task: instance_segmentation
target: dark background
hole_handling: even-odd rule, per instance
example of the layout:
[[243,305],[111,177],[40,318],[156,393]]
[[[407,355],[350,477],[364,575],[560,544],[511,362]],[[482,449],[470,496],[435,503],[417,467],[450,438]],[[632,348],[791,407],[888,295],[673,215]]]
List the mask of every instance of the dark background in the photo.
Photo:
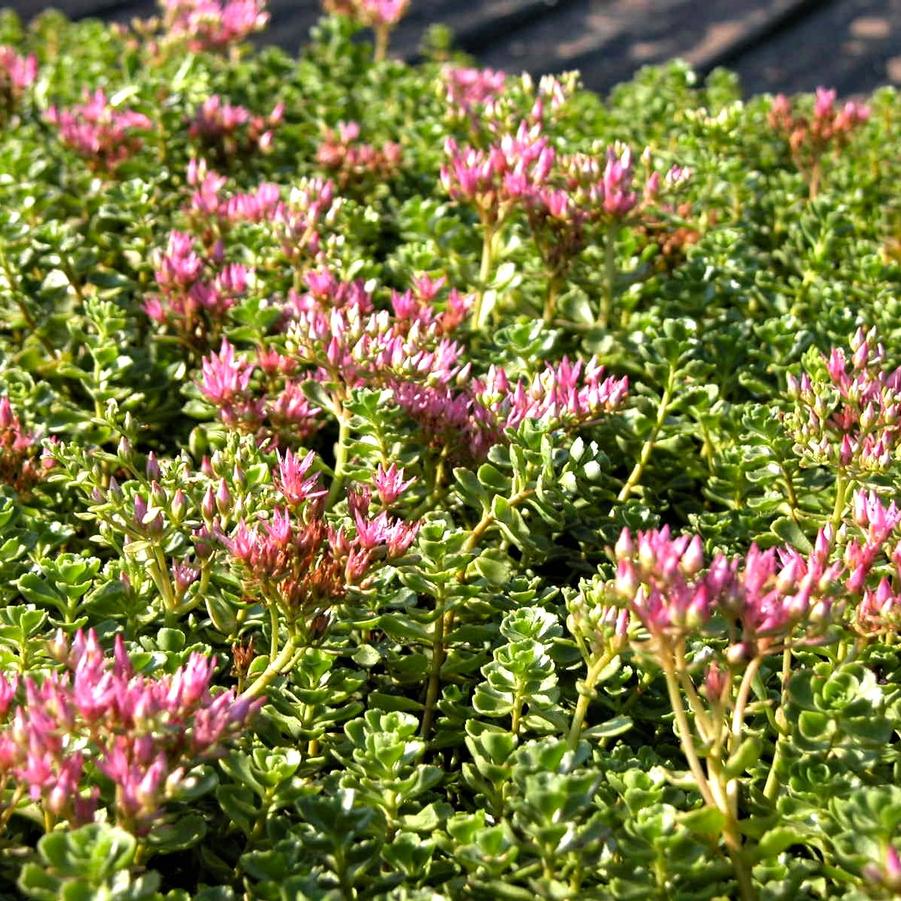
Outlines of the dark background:
[[[579,68],[587,86],[602,92],[626,78],[642,65],[681,56],[702,73],[722,64],[738,72],[746,91],[809,91],[820,85],[836,87],[842,95],[866,93],[883,84],[901,85],[901,0],[412,0],[409,14],[398,29],[391,46],[396,53],[412,59],[428,24],[441,21],[453,29],[456,46],[473,54],[480,63],[513,72],[528,70],[535,74]],[[259,39],[295,52],[320,13],[318,0],[271,0],[271,26]],[[60,0],[55,6],[74,18],[94,16],[120,20],[153,15],[157,7],[152,0]],[[49,4],[20,0],[11,5],[26,19],[46,8]]]

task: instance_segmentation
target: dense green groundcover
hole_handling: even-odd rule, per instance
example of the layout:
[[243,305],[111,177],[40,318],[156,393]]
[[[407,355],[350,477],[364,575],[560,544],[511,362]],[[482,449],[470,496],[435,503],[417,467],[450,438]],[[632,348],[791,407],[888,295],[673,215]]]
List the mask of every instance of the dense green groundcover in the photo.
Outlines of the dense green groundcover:
[[[893,502],[901,485],[901,208],[901,102],[890,88],[846,107],[830,96],[742,100],[736,79],[720,70],[703,83],[682,63],[644,70],[605,99],[580,90],[574,76],[541,81],[466,68],[435,30],[415,67],[382,56],[396,11],[353,0],[318,25],[298,59],[238,42],[264,23],[252,1],[184,0],[128,30],[44,14],[25,30],[10,13],[0,17],[0,613],[0,880],[5,898],[521,899],[889,898],[901,891],[901,653],[901,515]],[[374,50],[360,23],[377,26]]]

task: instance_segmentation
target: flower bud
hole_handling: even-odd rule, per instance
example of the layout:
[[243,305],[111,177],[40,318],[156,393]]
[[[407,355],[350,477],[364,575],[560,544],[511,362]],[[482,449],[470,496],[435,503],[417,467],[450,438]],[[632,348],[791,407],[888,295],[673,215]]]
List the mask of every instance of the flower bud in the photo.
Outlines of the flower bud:
[[616,543],[614,551],[615,555],[618,560],[632,556],[634,552],[634,547],[630,531],[625,528],[621,533]]
[[117,455],[120,460],[127,463],[131,458],[133,454],[133,449],[129,440],[124,435],[120,440],[117,446]]
[[221,479],[215,495],[216,506],[220,514],[224,515],[231,509],[232,503],[232,498],[227,484],[224,479]]
[[634,567],[630,561],[626,560],[620,560],[617,569],[615,581],[615,589],[618,595],[625,600],[630,600],[634,597],[639,586],[639,581]]
[[205,522],[212,522],[215,515],[217,506],[216,499],[216,495],[211,485],[207,489],[201,501],[201,514]]
[[151,451],[147,456],[145,468],[147,478],[152,481],[158,481],[161,477],[161,470],[155,453]]
[[702,569],[704,562],[703,544],[699,535],[695,535],[689,544],[682,556],[680,562],[681,569],[687,575],[693,575],[697,573]]
[[180,488],[175,492],[170,505],[170,511],[173,521],[177,524],[183,520],[187,507],[187,498],[184,491]]

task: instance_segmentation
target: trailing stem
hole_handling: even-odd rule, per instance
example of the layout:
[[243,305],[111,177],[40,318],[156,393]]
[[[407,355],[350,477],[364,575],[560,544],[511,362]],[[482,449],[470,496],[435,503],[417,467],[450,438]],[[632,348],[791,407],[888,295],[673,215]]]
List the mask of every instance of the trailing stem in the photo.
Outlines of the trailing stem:
[[547,289],[544,309],[543,320],[546,324],[552,321],[556,311],[556,305],[560,287],[560,278],[557,273],[553,273],[548,277]]
[[477,331],[481,331],[485,323],[484,300],[490,275],[493,267],[495,229],[483,223],[483,243],[479,277],[479,288],[472,314],[472,326]]
[[680,692],[679,682],[671,655],[666,654],[662,662],[669,699],[675,718],[683,751],[703,799],[707,805],[719,811],[724,817],[723,835],[732,863],[742,901],[755,901],[757,896],[752,883],[751,874],[743,853],[741,835],[738,829],[736,812],[728,790],[728,782],[718,759],[710,759],[708,763],[711,779],[706,775],[695,747],[690,725]]
[[603,653],[588,669],[585,679],[579,687],[579,697],[574,712],[568,737],[567,746],[569,750],[574,750],[578,744],[589,705],[595,694],[595,688],[600,675],[615,656],[615,652],[608,650]]
[[[445,657],[445,637],[452,622],[452,611],[445,611],[445,597],[436,597],[436,610],[438,614],[433,635],[432,656],[427,693],[421,728],[422,737],[427,737],[431,729],[440,688],[440,673]],[[471,532],[463,547],[464,552],[472,552],[482,536],[495,523],[495,517],[487,511]],[[524,489],[510,499],[510,506],[515,507],[533,494],[534,489]],[[458,578],[461,582],[464,578],[462,570]]]
[[[472,552],[475,548],[482,536],[496,521],[495,516],[490,512],[486,512],[471,532],[469,537],[463,545],[464,552]],[[534,494],[534,489],[529,488],[519,491],[510,498],[508,503],[511,508],[517,506],[529,498]]]
[[617,500],[622,503],[626,501],[640,482],[666,418],[674,394],[676,369],[671,366],[665,387],[658,408],[656,420],[648,437],[642,446],[638,460],[618,496]]
[[443,596],[436,597],[436,617],[433,634],[431,663],[424,711],[421,726],[421,733],[424,739],[428,738],[431,730],[436,706],[440,689],[440,673],[445,657],[445,600]]
[[763,791],[764,796],[771,802],[775,800],[779,785],[779,772],[784,754],[784,739],[788,729],[785,713],[785,708],[788,698],[788,686],[790,681],[792,669],[792,656],[790,646],[786,646],[783,652],[783,659],[781,677],[781,695],[780,706],[777,712],[777,722],[778,730],[773,758]]
[[390,26],[384,25],[377,25],[374,29],[375,42],[374,47],[374,62],[381,62],[386,60],[391,30]]
[[846,503],[848,490],[850,486],[850,482],[843,467],[838,468],[835,484],[835,501],[830,521],[834,531],[837,531],[840,526]]
[[344,478],[347,461],[350,417],[343,405],[339,404],[336,412],[339,428],[338,439],[335,445],[335,462],[332,480],[326,500],[326,508],[331,509],[340,497],[344,484]]
[[604,289],[601,300],[598,319],[598,325],[608,328],[612,312],[615,293],[615,285],[618,273],[616,261],[616,238],[618,230],[618,226],[613,225],[608,228],[605,239],[605,272]]
[[[238,700],[250,700],[259,696],[274,679],[288,669],[294,660],[298,649],[298,639],[296,627],[289,627],[287,639],[280,652],[273,657],[271,656],[264,671],[239,695]],[[272,617],[275,639],[271,644],[271,648],[276,648],[278,643],[278,632],[277,613],[273,614],[270,608],[270,616]]]

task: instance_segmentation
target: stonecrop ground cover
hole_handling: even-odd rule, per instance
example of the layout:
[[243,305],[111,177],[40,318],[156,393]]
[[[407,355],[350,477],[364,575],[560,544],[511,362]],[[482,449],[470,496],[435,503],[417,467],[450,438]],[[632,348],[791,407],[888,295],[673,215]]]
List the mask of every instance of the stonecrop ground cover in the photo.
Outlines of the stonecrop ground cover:
[[741,99],[734,77],[717,71],[703,84],[681,63],[647,70],[603,99],[579,89],[577,76],[533,79],[468,67],[435,29],[415,67],[390,58],[390,36],[405,2],[336,0],[297,59],[247,42],[268,20],[258,0],[168,0],[157,20],[116,27],[44,14],[26,29],[9,13],[0,18],[0,873],[3,896],[43,899],[750,899],[891,898],[901,893],[901,508],[901,152],[901,104],[892,89],[846,104],[824,87],[814,97]]

